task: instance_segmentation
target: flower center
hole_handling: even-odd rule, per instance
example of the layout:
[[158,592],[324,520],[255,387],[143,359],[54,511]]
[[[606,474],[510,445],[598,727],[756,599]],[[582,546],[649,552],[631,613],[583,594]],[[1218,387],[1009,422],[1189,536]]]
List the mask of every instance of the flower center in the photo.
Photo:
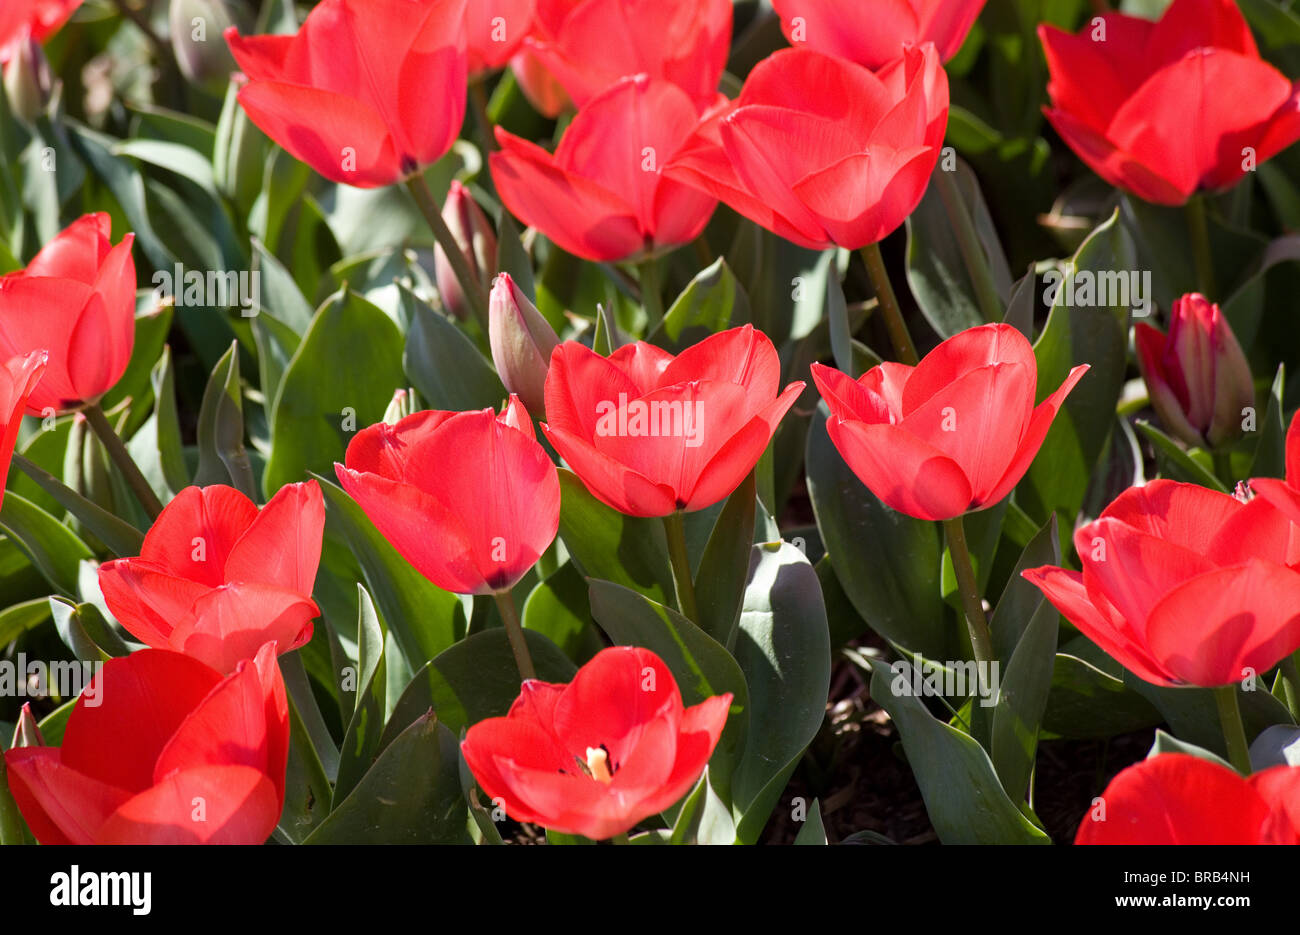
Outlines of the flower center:
[[610,768],[608,751],[603,744],[599,747],[586,747],[586,770],[592,778],[602,783],[608,784],[613,780],[613,774]]

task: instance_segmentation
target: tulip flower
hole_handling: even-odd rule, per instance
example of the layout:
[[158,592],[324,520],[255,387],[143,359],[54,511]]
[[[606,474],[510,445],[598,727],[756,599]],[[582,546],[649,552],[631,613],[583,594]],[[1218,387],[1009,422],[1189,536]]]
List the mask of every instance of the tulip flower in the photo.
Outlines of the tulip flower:
[[580,111],[603,90],[624,76],[642,73],[678,86],[700,112],[712,106],[718,98],[718,84],[730,50],[733,6],[729,0],[586,0],[577,4],[539,2],[537,27],[525,41],[526,50],[563,88]]
[[1149,202],[1180,206],[1199,190],[1220,190],[1234,185],[1243,175],[1300,138],[1300,101],[1291,81],[1261,57],[1246,21],[1232,0],[1174,0],[1157,22],[1113,12],[1097,17],[1075,36],[1043,23],[1038,28],[1050,71],[1048,119],[1074,152],[1104,180]]
[[1248,502],[1198,486],[1163,479],[1125,491],[1094,521],[1078,528],[1073,539],[1083,568],[1081,573],[1047,565],[1022,572],[1081,632],[1138,677],[1158,685],[1229,686],[1254,673],[1263,673],[1300,646],[1300,570],[1300,554],[1291,523],[1260,497]]
[[1250,481],[1250,487],[1253,492],[1287,516],[1291,522],[1300,525],[1300,411],[1293,416],[1286,438],[1285,453],[1285,481],[1274,478],[1255,478]]
[[904,50],[902,56],[878,72],[807,49],[781,50],[754,66],[737,100],[708,118],[681,152],[665,167],[664,174],[702,189],[771,232],[809,249],[824,249],[834,245],[854,250],[878,242],[902,224],[921,200],[939,156],[948,118],[948,82],[935,47],[930,44]]
[[1191,755],[1174,753],[1158,755],[1126,768],[1113,779],[1081,823],[1073,843],[1081,845],[1195,845],[1300,844],[1300,828],[1296,825],[1291,805],[1300,793],[1300,767],[1278,766],[1245,778],[1220,764]]
[[[497,240],[492,227],[466,187],[457,180],[452,180],[443,208],[442,216],[461,251],[473,277],[487,289],[496,265]],[[436,283],[444,304],[451,313],[462,319],[469,317],[471,309],[453,269],[441,245],[436,245],[434,254]]]
[[284,149],[328,179],[362,188],[385,186],[410,177],[445,154],[460,133],[466,98],[465,0],[325,0],[314,7],[295,36],[241,36],[233,27],[224,32],[232,53],[250,82],[239,93],[239,101],[253,122]]
[[99,583],[108,608],[127,630],[149,646],[184,652],[220,672],[231,672],[242,659],[250,658],[264,643],[275,640],[283,653],[299,648],[312,638],[312,621],[320,612],[311,595],[320,558],[324,523],[323,498],[317,482],[285,485],[262,510],[239,491],[222,485],[185,488],[168,504],[146,535],[140,556],[109,561],[99,567]]
[[887,361],[855,381],[844,373],[816,363],[811,367],[814,379],[831,412],[826,429],[839,452],[859,479],[891,508],[920,519],[945,520],[995,504],[1008,495],[1029,468],[1065,398],[1089,367],[1075,366],[1060,387],[1035,407],[1038,368],[1030,344],[1014,327],[993,323],[964,331],[937,346],[914,368]]
[[545,385],[552,351],[560,342],[554,330],[507,273],[502,273],[494,282],[490,298],[489,337],[493,360],[504,384],[511,393],[519,396],[534,417],[545,417]]
[[873,69],[882,67],[897,58],[905,45],[933,42],[945,63],[957,53],[984,6],[986,0],[881,0],[868,4],[855,0],[773,0],[773,6],[780,18],[783,31],[790,43],[854,62]]
[[502,67],[515,55],[532,28],[536,0],[468,0],[466,7],[466,31],[469,74],[473,76]]
[[43,42],[60,28],[81,4],[82,0],[5,0],[0,5],[0,59],[6,58],[5,49],[11,42],[29,37],[36,42]]
[[4,753],[10,789],[29,828],[42,844],[263,844],[275,828],[283,808],[289,729],[287,698],[272,644],[267,644],[225,676],[193,658],[173,652],[149,649],[108,661],[78,699],[68,719],[60,747],[25,747]]
[[541,231],[567,252],[595,261],[638,259],[662,249],[691,241],[702,232],[716,206],[716,198],[659,174],[664,164],[676,154],[698,126],[699,118],[687,95],[673,84],[639,75],[621,80],[593,98],[571,122],[554,154],[496,127],[496,137],[503,150],[490,156],[491,175],[502,200],[514,216]]
[[27,401],[40,379],[46,366],[47,352],[42,350],[9,359],[0,366],[0,504],[3,504],[4,482],[7,476],[23,414]]
[[1154,407],[1163,424],[1177,437],[1190,445],[1215,448],[1242,435],[1243,409],[1254,406],[1255,395],[1250,369],[1239,343],[1218,306],[1195,292],[1174,301],[1168,335],[1145,323],[1135,325],[1135,338],[1139,365]]
[[507,716],[485,719],[470,727],[461,746],[466,762],[485,794],[502,801],[508,815],[518,821],[539,824],[555,831],[600,840],[624,833],[646,818],[661,812],[682,798],[698,780],[721,736],[732,699],[729,693],[711,697],[696,706],[685,707],[671,671],[652,651],[622,645],[603,650],[579,670],[568,685],[526,680]]
[[95,403],[120,379],[129,361],[134,344],[136,275],[131,253],[134,235],[128,234],[115,247],[110,240],[110,217],[102,212],[83,216],[46,244],[25,269],[0,277],[0,359],[48,349],[48,362],[41,381],[26,402],[28,414],[43,415],[49,410],[64,411]]
[[421,411],[390,425],[381,422],[358,433],[348,446],[344,465],[334,465],[340,483],[394,548],[428,579],[445,590],[463,594],[486,594],[507,591],[519,581],[550,545],[558,531],[560,492],[556,469],[534,435],[532,423],[518,398],[514,396],[499,417],[490,409],[467,412]]
[[620,347],[607,358],[576,342],[564,342],[553,351],[545,391],[548,422],[543,427],[547,438],[595,497],[622,513],[642,517],[663,517],[678,511],[701,510],[729,496],[752,469],[768,445],[780,421],[806,384],[795,381],[779,393],[780,363],[771,340],[748,324],[707,338],[676,356],[642,341]]

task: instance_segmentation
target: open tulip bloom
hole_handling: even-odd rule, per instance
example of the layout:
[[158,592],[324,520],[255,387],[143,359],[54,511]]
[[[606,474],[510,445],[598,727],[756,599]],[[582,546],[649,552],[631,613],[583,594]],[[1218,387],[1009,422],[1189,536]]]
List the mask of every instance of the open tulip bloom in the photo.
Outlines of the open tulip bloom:
[[1037,364],[1030,343],[1012,326],[999,324],[971,328],[940,344],[914,368],[887,362],[869,371],[856,381],[840,371],[814,363],[813,377],[832,414],[826,428],[837,449],[857,476],[889,507],[920,519],[945,520],[995,504],[1009,494],[1029,468],[1066,396],[1089,369],[1084,364],[1072,369],[1064,383],[1036,406]]
[[693,707],[685,707],[673,674],[658,656],[646,649],[615,647],[602,650],[565,685],[526,680],[507,716],[483,720],[470,728],[461,746],[467,763],[486,795],[504,802],[507,813],[516,820],[534,822],[553,830],[599,840],[623,834],[644,819],[662,812],[683,797],[700,777],[723,731],[732,699],[730,694],[714,696]]
[[1046,23],[1038,27],[1050,71],[1048,119],[1077,155],[1106,181],[1154,204],[1181,205],[1198,191],[1224,189],[1300,138],[1300,99],[1292,82],[1262,58],[1247,24],[1234,0],[1174,0],[1157,22],[1114,12],[1105,13],[1074,36]]
[[781,18],[782,31],[795,47],[803,46],[872,68],[879,68],[896,59],[905,45],[933,42],[945,63],[956,54],[987,0],[878,0],[869,4],[856,0],[773,0],[773,7]]
[[152,648],[107,662],[77,701],[69,717],[60,747],[26,747],[5,751],[4,760],[11,791],[34,835],[41,844],[262,844],[278,823],[283,805],[289,740],[288,702],[273,643],[265,645],[226,676],[186,655]]

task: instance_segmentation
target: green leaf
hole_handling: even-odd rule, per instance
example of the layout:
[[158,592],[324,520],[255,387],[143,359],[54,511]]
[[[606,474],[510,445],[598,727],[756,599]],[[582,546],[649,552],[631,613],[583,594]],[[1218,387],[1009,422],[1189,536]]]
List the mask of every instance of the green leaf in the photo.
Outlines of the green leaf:
[[50,473],[30,462],[15,461],[21,470],[70,513],[119,558],[139,555],[145,538],[140,531],[68,487]]
[[829,560],[842,587],[861,616],[880,635],[898,645],[932,659],[954,658],[959,644],[958,631],[943,602],[940,588],[941,544],[938,524],[910,518],[885,506],[850,470],[826,433],[826,409],[821,404],[809,429],[806,465],[809,494]]
[[536,290],[533,273],[532,262],[522,244],[518,227],[508,212],[502,210],[497,228],[497,271],[509,274],[528,299],[536,304]]
[[591,619],[587,601],[587,585],[585,579],[571,562],[566,562],[562,567],[536,586],[529,595],[522,611],[522,623],[525,628],[541,633],[558,646],[571,659],[580,664],[588,660],[604,647]]
[[372,595],[386,625],[395,635],[403,653],[414,666],[433,658],[453,643],[464,627],[464,614],[458,597],[440,589],[413,568],[386,540],[355,502],[341,489],[323,477],[318,477],[327,508],[327,528],[345,539],[364,572],[368,593]]
[[1250,477],[1284,477],[1286,466],[1286,426],[1283,404],[1285,380],[1285,366],[1280,364],[1269,391],[1267,408],[1260,430],[1260,437],[1250,471]]
[[700,561],[695,577],[696,596],[700,628],[725,646],[731,639],[744,593],[749,569],[756,517],[756,483],[754,472],[750,473],[728,499],[716,520]]
[[1162,754],[1175,753],[1183,754],[1197,757],[1235,771],[1229,762],[1210,751],[1196,745],[1184,742],[1157,728],[1153,744],[1146,758],[1151,759]]
[[[379,747],[383,750],[415,718],[431,707],[445,726],[458,736],[469,727],[487,718],[505,716],[521,690],[519,673],[504,628],[495,627],[472,635],[450,647],[418,671],[398,700],[381,737]],[[556,683],[569,682],[577,668],[554,644],[537,632],[525,631],[525,636],[539,679]]]
[[800,549],[783,542],[754,546],[738,629],[730,648],[743,673],[749,694],[749,714],[746,744],[734,778],[734,802],[745,814],[740,835],[742,842],[756,839],[799,759],[824,722],[831,675],[830,640],[826,612],[816,573]]
[[739,286],[724,258],[720,257],[695,276],[665,314],[663,319],[647,341],[676,352],[710,335],[726,329],[732,322]]
[[373,763],[380,750],[379,742],[384,727],[386,672],[383,650],[384,633],[373,603],[363,587],[357,585],[359,607],[357,631],[358,657],[356,675],[358,688],[357,703],[344,735],[334,793],[336,799],[342,799],[353,789]]
[[990,622],[990,626],[996,657],[1004,666],[1008,665],[1033,617],[1044,598],[1040,590],[1020,575],[1023,571],[1048,565],[1060,565],[1060,542],[1057,518],[1053,516],[1033,537],[1024,548],[1007,582]]
[[89,547],[69,529],[52,516],[10,490],[5,494],[0,512],[0,529],[12,539],[31,562],[61,594],[71,597],[77,594],[78,562],[94,557]]
[[1153,444],[1163,475],[1182,481],[1196,484],[1222,492],[1227,492],[1225,485],[1215,476],[1213,472],[1201,464],[1176,442],[1149,422],[1139,419],[1136,423],[1136,430]]
[[198,486],[229,483],[251,498],[256,496],[252,468],[244,443],[244,423],[239,368],[238,342],[234,342],[213,370],[204,394],[198,421],[198,442],[199,462],[194,482]]
[[401,285],[401,300],[411,324],[403,359],[405,373],[430,408],[451,411],[463,411],[487,408],[498,409],[508,394],[496,372],[470,339],[446,317],[431,308],[406,287]]
[[946,844],[1048,844],[1051,839],[1026,818],[1006,794],[986,753],[972,737],[931,716],[920,699],[908,693],[895,694],[891,691],[892,671],[888,663],[872,660],[871,697],[887,711],[896,724],[931,821],[941,841]]
[[102,622],[102,618],[96,608],[90,604],[75,604],[58,597],[49,597],[48,602],[57,632],[64,643],[81,662],[100,663],[108,661],[111,657],[95,640],[88,631],[87,623],[93,625],[95,618]]
[[404,383],[401,365],[403,339],[394,322],[377,307],[348,290],[332,295],[318,311],[286,369],[272,409],[272,450],[266,466],[263,487],[268,496],[287,484],[303,480],[310,473],[331,473],[332,463],[343,460],[347,444],[355,432],[381,420],[395,389]]
[[189,471],[185,458],[175,394],[173,369],[170,348],[165,346],[150,375],[154,398],[154,411],[128,443],[128,449],[160,500],[165,503],[190,482]]
[[668,561],[666,539],[662,524],[659,520],[626,516],[598,501],[572,471],[562,468],[558,471],[561,490],[561,506],[559,534],[573,559],[586,576],[612,581],[637,590],[659,603],[669,601],[675,593],[672,574]]
[[23,633],[40,625],[51,617],[49,598],[36,598],[31,600],[12,605],[0,612],[0,647],[6,647]]
[[797,845],[828,845],[828,840],[822,818],[818,799],[814,798],[809,806],[809,815],[797,834],[793,843]]
[[672,828],[669,843],[674,845],[689,844],[728,845],[736,842],[736,828],[729,810],[711,786],[707,768],[695,787],[684,800]]
[[[1161,721],[1160,713],[1140,695],[1128,688],[1122,679],[1102,669],[1108,665],[1120,669],[1113,661],[1084,659],[1075,654],[1077,641],[1070,641],[1058,653],[1054,662],[1052,687],[1042,721],[1043,729],[1059,736],[1078,739],[1102,739],[1153,726]],[[1084,640],[1078,647],[1088,646],[1088,652],[1103,655],[1094,645]]]
[[305,844],[402,844],[469,843],[467,807],[459,783],[459,750],[455,735],[430,712],[409,725],[384,751],[357,786],[305,840]]
[[1036,757],[1039,729],[1052,684],[1060,616],[1059,611],[1043,597],[1027,624],[1002,677],[993,718],[990,748],[993,764],[1007,794],[1017,801],[1024,797]]

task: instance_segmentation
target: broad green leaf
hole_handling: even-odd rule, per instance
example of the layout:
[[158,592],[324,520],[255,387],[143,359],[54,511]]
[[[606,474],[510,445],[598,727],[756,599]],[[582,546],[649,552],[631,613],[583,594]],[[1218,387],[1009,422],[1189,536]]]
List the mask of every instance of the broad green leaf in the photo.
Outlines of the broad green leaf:
[[118,557],[128,557],[140,554],[144,539],[143,534],[137,529],[63,484],[58,478],[31,462],[24,463],[18,462],[20,469],[65,509],[66,509]]
[[383,651],[384,633],[374,606],[364,588],[358,585],[359,609],[357,631],[358,658],[355,676],[358,687],[357,704],[347,728],[341,748],[337,780],[334,792],[336,798],[342,799],[353,789],[373,763],[380,751],[379,740],[384,728],[386,669]]
[[508,394],[491,365],[468,337],[446,317],[431,308],[406,287],[401,286],[401,300],[412,324],[407,339],[403,359],[405,373],[430,408],[451,411],[462,411],[486,408],[499,409]]
[[9,536],[38,570],[64,595],[71,596],[76,594],[79,561],[94,557],[89,547],[66,526],[50,515],[17,494],[10,491],[5,494],[0,512],[0,530]]
[[730,641],[745,590],[756,518],[756,484],[754,473],[750,473],[727,500],[714,525],[695,574],[695,588],[700,628],[725,646]]
[[1136,430],[1151,443],[1155,449],[1162,475],[1185,482],[1197,484],[1221,492],[1227,492],[1225,485],[1214,474],[1211,470],[1203,465],[1171,438],[1150,423],[1139,419],[1136,423]]
[[1153,758],[1162,754],[1173,753],[1183,754],[1197,757],[1227,768],[1235,770],[1227,761],[1210,751],[1196,745],[1182,741],[1157,728],[1152,746],[1148,754],[1147,759]]
[[571,562],[566,562],[560,569],[549,576],[532,590],[522,610],[523,627],[543,634],[577,663],[584,663],[603,648],[604,644],[595,630],[588,606],[586,581]]
[[194,482],[198,486],[229,483],[251,498],[256,496],[252,467],[244,443],[244,422],[239,367],[238,343],[232,343],[231,347],[219,361],[213,371],[204,394],[198,421],[198,440],[199,462]]
[[736,828],[729,810],[710,784],[707,768],[693,790],[685,799],[671,830],[670,843],[675,845],[688,844],[727,845],[736,843]]
[[1286,436],[1288,427],[1285,421],[1283,398],[1285,382],[1285,366],[1280,364],[1269,391],[1267,407],[1263,421],[1259,428],[1259,438],[1250,472],[1250,477],[1285,477],[1286,459]]
[[1052,683],[1060,615],[1055,607],[1043,597],[1027,624],[1002,675],[992,725],[990,751],[995,770],[1009,796],[1018,801],[1025,796],[1037,752],[1039,729]]
[[818,798],[814,798],[808,808],[808,814],[793,843],[797,845],[827,845],[828,841],[822,817]]
[[737,303],[739,285],[723,257],[719,258],[695,276],[666,312],[662,321],[647,340],[676,353],[712,334],[725,330],[733,320],[733,309]]
[[23,633],[40,625],[50,618],[50,607],[48,598],[37,598],[6,607],[0,613],[0,647],[6,647]]

